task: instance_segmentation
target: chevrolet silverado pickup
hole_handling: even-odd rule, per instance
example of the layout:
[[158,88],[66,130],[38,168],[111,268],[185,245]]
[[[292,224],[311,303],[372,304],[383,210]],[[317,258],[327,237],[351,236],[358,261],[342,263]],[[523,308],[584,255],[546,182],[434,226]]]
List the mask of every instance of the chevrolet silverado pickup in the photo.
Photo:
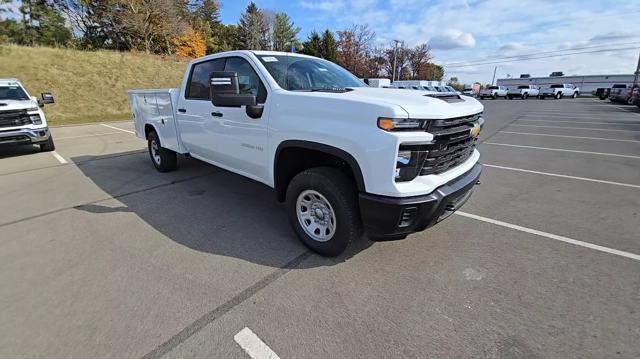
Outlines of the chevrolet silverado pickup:
[[552,97],[556,99],[561,99],[564,97],[569,97],[576,98],[579,96],[580,92],[579,88],[572,84],[553,84],[547,87],[542,87],[539,92],[538,99],[544,99],[547,97]]
[[159,172],[176,170],[178,154],[187,155],[260,182],[274,189],[277,200],[283,202],[293,230],[302,242],[316,252],[326,256],[335,256],[344,251],[348,244],[365,233],[371,240],[389,240],[405,238],[409,234],[423,230],[445,219],[465,203],[470,196],[482,170],[475,144],[483,123],[483,107],[477,100],[465,96],[369,87],[349,72],[330,61],[299,54],[262,51],[232,51],[207,56],[188,63],[180,89],[130,90],[128,94],[137,136],[146,140],[151,161]]
[[512,89],[508,90],[507,95],[508,99],[518,98],[525,99],[531,96],[536,98],[539,94],[539,90],[537,86],[533,85],[520,85],[516,89]]
[[41,108],[46,104],[54,103],[53,96],[49,93],[41,93],[42,100],[30,96],[18,79],[0,79],[0,145],[39,145],[41,151],[51,151],[55,150],[54,142],[48,127],[45,115]]
[[480,90],[478,96],[480,99],[484,99],[485,97],[489,97],[495,100],[499,97],[507,98],[508,90],[506,87],[500,86],[488,86],[487,88]]

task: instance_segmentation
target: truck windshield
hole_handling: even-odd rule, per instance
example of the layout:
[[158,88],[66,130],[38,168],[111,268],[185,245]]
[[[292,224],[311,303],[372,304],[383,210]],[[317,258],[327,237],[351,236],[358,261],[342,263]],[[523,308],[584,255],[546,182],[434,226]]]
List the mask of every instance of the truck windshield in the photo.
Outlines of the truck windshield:
[[29,98],[25,92],[21,87],[17,86],[0,86],[0,100],[15,100],[20,101],[25,100],[29,100]]
[[347,88],[354,87],[366,87],[367,85],[349,72],[341,67],[329,61],[314,58],[310,58],[298,56],[278,55],[272,56],[258,55],[258,58],[278,84],[284,89],[291,91],[346,91]]

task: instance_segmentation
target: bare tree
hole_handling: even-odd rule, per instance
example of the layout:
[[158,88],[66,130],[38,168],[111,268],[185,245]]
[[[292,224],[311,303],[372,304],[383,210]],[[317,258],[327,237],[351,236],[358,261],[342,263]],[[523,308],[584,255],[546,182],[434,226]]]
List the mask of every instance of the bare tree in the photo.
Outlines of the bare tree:
[[340,64],[347,69],[358,76],[364,77],[367,69],[367,61],[372,51],[372,45],[375,38],[375,32],[366,25],[354,25],[347,29],[337,32],[338,36],[338,44],[337,59]]

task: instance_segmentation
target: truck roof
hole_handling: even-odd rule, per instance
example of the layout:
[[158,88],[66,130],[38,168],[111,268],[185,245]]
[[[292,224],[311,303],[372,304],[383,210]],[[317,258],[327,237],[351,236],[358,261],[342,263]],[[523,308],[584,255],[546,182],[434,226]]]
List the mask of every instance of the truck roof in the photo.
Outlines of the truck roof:
[[197,58],[191,61],[190,64],[204,60],[209,59],[217,58],[223,56],[230,56],[237,55],[241,54],[248,55],[252,54],[256,56],[290,56],[310,58],[317,58],[315,57],[299,53],[283,52],[276,51],[254,50],[234,50],[232,51],[221,52]]
[[20,84],[20,81],[16,78],[0,78],[0,84],[1,86],[18,85]]

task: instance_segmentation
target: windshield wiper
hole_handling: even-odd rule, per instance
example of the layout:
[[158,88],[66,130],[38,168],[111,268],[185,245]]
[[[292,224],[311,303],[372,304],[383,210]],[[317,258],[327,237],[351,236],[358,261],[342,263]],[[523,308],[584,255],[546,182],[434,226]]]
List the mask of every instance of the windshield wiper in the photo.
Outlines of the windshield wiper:
[[342,93],[352,91],[354,90],[350,88],[343,88],[335,87],[333,88],[310,88],[297,90],[293,90],[293,91],[304,92],[325,92],[338,93]]

